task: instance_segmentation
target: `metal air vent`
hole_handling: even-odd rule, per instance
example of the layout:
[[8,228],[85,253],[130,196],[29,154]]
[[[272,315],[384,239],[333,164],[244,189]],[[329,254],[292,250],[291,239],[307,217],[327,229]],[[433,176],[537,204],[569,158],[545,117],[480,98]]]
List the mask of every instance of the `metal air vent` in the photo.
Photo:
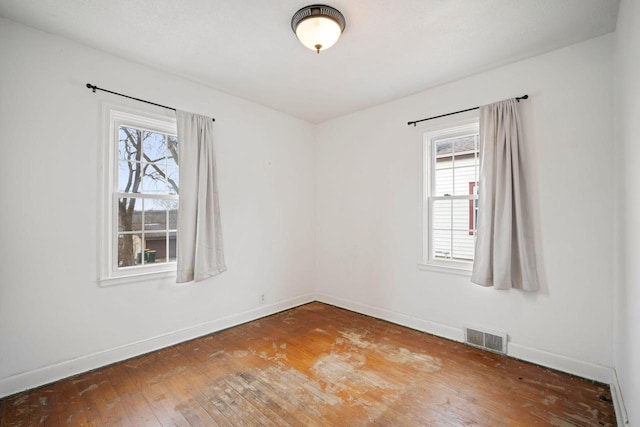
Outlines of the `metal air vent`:
[[465,327],[465,343],[470,345],[497,353],[506,354],[507,350],[507,335],[504,333],[491,332],[477,328]]

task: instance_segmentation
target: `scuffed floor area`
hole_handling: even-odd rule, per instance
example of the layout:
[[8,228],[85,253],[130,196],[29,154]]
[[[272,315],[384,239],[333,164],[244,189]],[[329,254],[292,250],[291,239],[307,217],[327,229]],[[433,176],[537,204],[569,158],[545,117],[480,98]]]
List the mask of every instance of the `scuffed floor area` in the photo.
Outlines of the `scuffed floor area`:
[[320,303],[313,303],[243,325],[9,397],[0,402],[0,426],[74,425],[165,426],[360,426],[615,426],[615,417],[609,387],[443,339]]

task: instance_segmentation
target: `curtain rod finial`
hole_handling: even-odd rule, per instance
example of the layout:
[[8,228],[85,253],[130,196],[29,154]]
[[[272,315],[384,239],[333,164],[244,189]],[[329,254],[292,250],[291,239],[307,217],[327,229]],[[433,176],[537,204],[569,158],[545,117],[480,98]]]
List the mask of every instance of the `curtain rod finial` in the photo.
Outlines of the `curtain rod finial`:
[[92,92],[95,93],[97,88],[98,87],[89,83],[87,83],[86,86],[87,88],[92,89]]

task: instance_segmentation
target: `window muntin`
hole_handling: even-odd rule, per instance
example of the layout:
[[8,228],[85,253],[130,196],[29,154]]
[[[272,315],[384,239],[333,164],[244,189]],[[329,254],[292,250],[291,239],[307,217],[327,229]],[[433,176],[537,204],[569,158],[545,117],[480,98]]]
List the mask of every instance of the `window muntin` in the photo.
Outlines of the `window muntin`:
[[105,241],[103,255],[102,279],[113,279],[157,272],[175,272],[179,178],[179,162],[175,120],[151,115],[145,115],[109,110],[108,161],[105,176]]
[[178,206],[178,164],[177,139],[175,135],[136,126],[127,126],[120,124],[118,128],[118,170],[115,196],[117,200],[114,206],[117,223],[117,265],[119,269],[151,264],[175,262],[175,250],[176,222]]
[[478,121],[475,121],[424,133],[423,139],[424,147],[424,180],[423,213],[424,219],[423,255],[422,264],[470,270],[474,258],[475,234],[478,204],[479,155],[478,146]]

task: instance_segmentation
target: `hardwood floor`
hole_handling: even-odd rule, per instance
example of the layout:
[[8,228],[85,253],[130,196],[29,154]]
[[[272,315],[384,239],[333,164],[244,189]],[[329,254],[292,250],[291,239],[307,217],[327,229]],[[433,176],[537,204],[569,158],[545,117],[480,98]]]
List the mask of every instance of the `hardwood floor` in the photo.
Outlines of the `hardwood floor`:
[[58,425],[187,426],[470,426],[615,426],[615,417],[609,387],[439,338],[320,303],[313,303],[259,320],[0,400],[0,426]]

